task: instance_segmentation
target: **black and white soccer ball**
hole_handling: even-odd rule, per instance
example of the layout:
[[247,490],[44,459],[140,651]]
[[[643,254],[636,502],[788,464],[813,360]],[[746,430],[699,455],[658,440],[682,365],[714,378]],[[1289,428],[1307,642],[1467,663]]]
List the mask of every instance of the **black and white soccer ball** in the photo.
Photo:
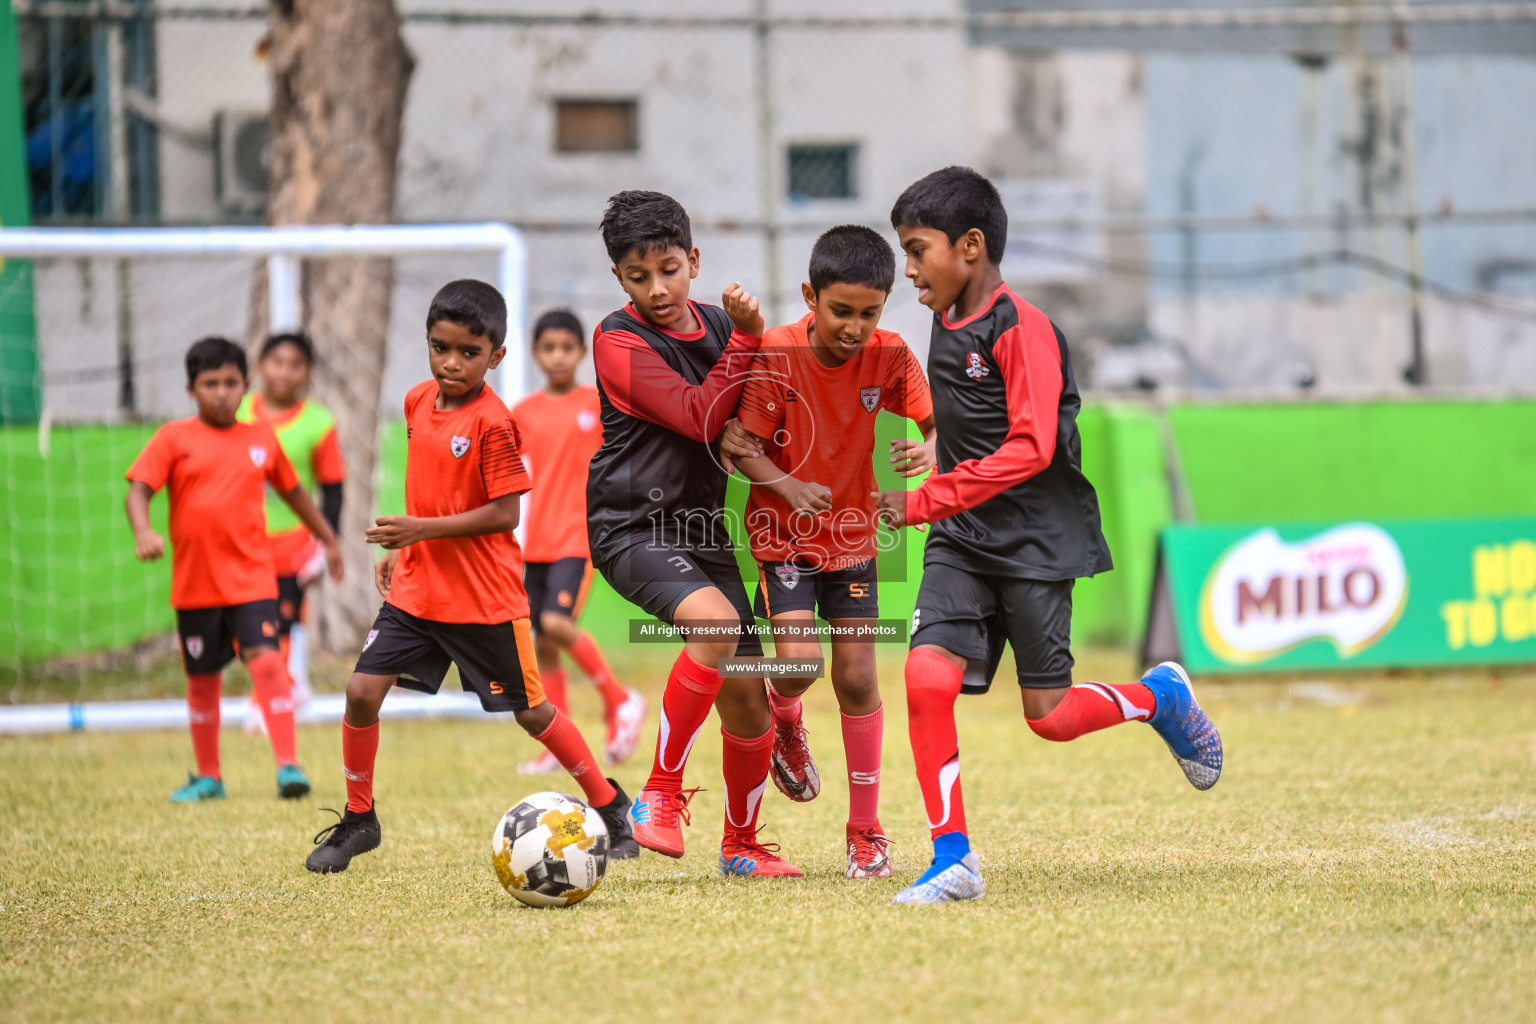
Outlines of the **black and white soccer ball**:
[[608,864],[609,834],[601,816],[582,801],[570,795],[552,792],[538,792],[525,798],[500,818],[492,838],[492,863],[500,884],[517,900],[534,907],[569,906],[587,898],[600,884]]

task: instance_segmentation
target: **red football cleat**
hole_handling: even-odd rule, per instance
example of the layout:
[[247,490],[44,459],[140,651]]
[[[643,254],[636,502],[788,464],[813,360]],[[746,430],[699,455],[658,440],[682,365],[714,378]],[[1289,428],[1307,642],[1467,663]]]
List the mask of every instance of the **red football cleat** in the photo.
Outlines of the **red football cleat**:
[[777,844],[763,844],[751,838],[727,836],[722,845],[720,856],[720,874],[725,875],[776,878],[803,878],[803,872],[795,866],[777,855],[780,848]]
[[856,829],[850,825],[847,829],[848,866],[844,877],[851,879],[891,877],[893,870],[888,851],[888,841],[877,822],[874,826]]
[[674,794],[667,794],[657,790],[645,789],[636,794],[630,810],[634,838],[642,847],[672,858],[681,858],[684,853],[684,842],[680,824],[690,824],[688,805],[698,788]]
[[807,734],[802,720],[798,719],[788,725],[776,718],[772,751],[771,772],[775,785],[786,797],[796,802],[810,802],[820,793],[819,773],[808,746]]

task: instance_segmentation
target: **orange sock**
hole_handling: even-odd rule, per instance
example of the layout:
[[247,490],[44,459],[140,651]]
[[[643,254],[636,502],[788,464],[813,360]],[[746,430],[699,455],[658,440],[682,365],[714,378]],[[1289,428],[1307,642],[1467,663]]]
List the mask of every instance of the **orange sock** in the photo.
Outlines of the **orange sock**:
[[919,649],[909,653],[905,668],[909,721],[909,736],[932,837],[953,832],[966,833],[966,825],[961,787],[957,732],[954,716],[954,705],[960,691],[963,672],[960,667],[932,651]]
[[581,786],[589,804],[595,807],[609,804],[617,795],[613,785],[605,778],[580,731],[563,711],[555,707],[555,718],[547,728],[535,738],[546,747]]
[[1072,686],[1059,704],[1042,719],[1026,719],[1028,725],[1037,735],[1049,740],[1062,742],[1127,721],[1147,721],[1156,709],[1156,699],[1148,687],[1139,683],[1118,686],[1089,682]]
[[297,763],[294,713],[291,692],[292,686],[283,657],[276,650],[266,650],[252,658],[247,664],[253,680],[254,695],[263,712],[275,759],[280,766]]
[[188,701],[190,729],[198,775],[221,779],[219,747],[221,673],[188,675]]
[[567,695],[567,678],[564,668],[558,667],[548,671],[540,670],[539,677],[546,697],[557,709],[564,713],[569,714]]
[[379,724],[377,720],[369,726],[355,727],[343,719],[343,765],[347,795],[347,810],[356,813],[363,813],[373,808],[373,775],[379,741]]
[[572,657],[598,689],[601,694],[608,712],[615,710],[627,697],[625,689],[618,684],[598,645],[589,633],[582,631],[576,640],[568,649]]
[[753,738],[738,737],[722,729],[723,751],[723,770],[726,792],[724,840],[729,843],[733,838],[752,840],[756,837],[758,813],[762,797],[766,788],[771,764],[774,731],[771,727],[760,736]]

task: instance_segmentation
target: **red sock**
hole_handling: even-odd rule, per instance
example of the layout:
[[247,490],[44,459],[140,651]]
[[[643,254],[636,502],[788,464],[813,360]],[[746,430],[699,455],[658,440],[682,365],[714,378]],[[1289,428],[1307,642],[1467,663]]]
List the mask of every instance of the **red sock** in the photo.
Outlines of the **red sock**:
[[881,758],[883,735],[883,706],[868,715],[855,717],[842,714],[841,721],[850,795],[848,825],[853,828],[864,828],[877,824]]
[[560,666],[548,671],[541,669],[539,674],[544,693],[551,704],[563,713],[569,714],[569,710],[567,698],[567,682],[565,670]]
[[190,729],[198,775],[221,779],[219,748],[221,673],[188,675],[188,701]]
[[278,636],[278,651],[285,666],[289,663],[291,652],[291,638],[288,634],[283,634]]
[[673,793],[679,792],[688,755],[721,687],[721,681],[712,667],[705,667],[692,658],[685,649],[679,655],[670,672],[663,697],[656,751],[653,767],[645,788]]
[[909,653],[904,670],[908,702],[910,740],[932,837],[947,833],[967,831],[961,787],[957,732],[954,717],[954,705],[961,688],[962,669],[945,658],[931,651],[918,649]]
[[598,645],[589,633],[582,631],[576,640],[568,649],[571,656],[598,689],[604,701],[606,709],[611,713],[627,698],[627,691],[618,684]]
[[344,775],[346,779],[347,801],[347,810],[356,813],[366,812],[373,807],[373,786],[374,768],[379,742],[379,724],[377,720],[369,726],[355,727],[344,720],[342,724],[343,738],[342,742]]
[[581,786],[589,804],[595,807],[611,803],[617,794],[614,786],[604,777],[580,731],[563,711],[557,707],[554,719],[544,732],[534,737],[547,748]]
[[1140,683],[1115,686],[1092,682],[1072,686],[1059,704],[1046,716],[1037,720],[1026,719],[1029,726],[1036,734],[1048,740],[1061,742],[1128,721],[1144,721],[1151,717],[1156,707],[1155,698],[1148,687]]
[[262,710],[276,761],[280,765],[296,764],[296,742],[293,703],[291,694],[292,684],[287,672],[286,663],[278,651],[266,650],[251,659],[246,665],[252,676],[254,697]]
[[769,681],[767,688],[767,693],[772,713],[777,721],[789,725],[799,721],[802,715],[801,696],[786,697],[780,694]]
[[756,738],[741,738],[722,730],[723,748],[723,770],[726,792],[724,840],[728,842],[734,839],[755,839],[760,802],[767,785],[772,755],[773,731],[772,727]]

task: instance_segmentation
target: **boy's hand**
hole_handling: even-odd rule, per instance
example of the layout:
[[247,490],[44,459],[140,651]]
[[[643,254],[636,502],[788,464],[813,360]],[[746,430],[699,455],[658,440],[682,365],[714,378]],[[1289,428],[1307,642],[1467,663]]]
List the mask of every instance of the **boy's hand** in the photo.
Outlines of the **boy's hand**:
[[164,556],[165,544],[163,538],[151,528],[135,532],[135,541],[136,555],[139,560],[146,562],[157,560]]
[[392,577],[399,555],[398,550],[392,550],[387,552],[385,556],[376,563],[375,570],[375,579],[376,587],[383,597],[388,598],[392,585]]
[[342,552],[339,543],[324,546],[324,555],[328,574],[332,582],[339,582],[343,579],[344,567]]
[[935,464],[935,456],[932,442],[921,442],[908,439],[893,439],[890,444],[891,460],[894,467],[902,478],[909,478],[926,474],[932,470]]
[[410,516],[385,516],[377,518],[374,526],[367,529],[366,539],[368,543],[377,544],[388,550],[395,550],[428,539],[424,521]]
[[731,318],[737,328],[747,334],[760,337],[764,334],[765,322],[759,310],[759,300],[745,291],[739,283],[733,283],[725,289],[722,298],[722,306]]
[[722,465],[728,474],[734,471],[734,458],[739,457],[751,458],[763,455],[764,451],[761,440],[746,430],[736,417],[727,421],[719,440],[719,455]]
[[792,512],[815,515],[832,509],[832,494],[829,488],[816,482],[801,482],[789,477],[780,489],[779,494],[789,505]]
[[871,492],[872,496],[876,497],[876,521],[892,530],[898,530],[907,524],[906,513],[906,502],[907,492],[899,491]]

